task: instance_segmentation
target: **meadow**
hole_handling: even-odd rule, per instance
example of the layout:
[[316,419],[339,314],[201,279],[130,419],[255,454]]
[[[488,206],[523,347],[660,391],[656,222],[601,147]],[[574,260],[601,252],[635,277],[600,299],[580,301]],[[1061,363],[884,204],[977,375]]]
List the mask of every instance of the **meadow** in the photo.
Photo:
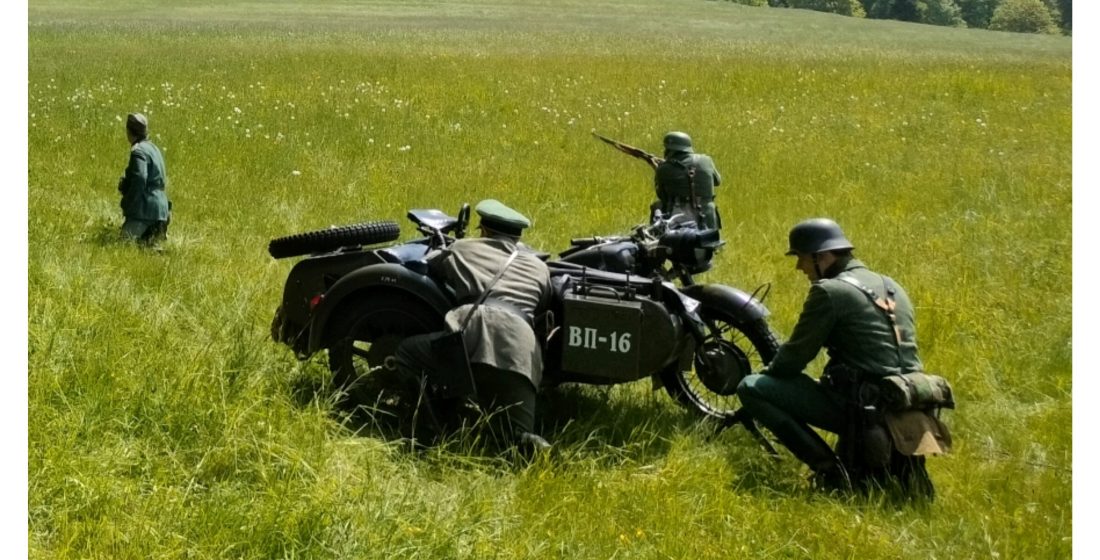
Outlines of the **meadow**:
[[[569,1],[295,2],[32,0],[29,7],[28,160],[28,535],[31,558],[1061,558],[1072,555],[1071,39],[952,29],[697,0]],[[718,195],[727,244],[703,280],[752,289],[769,282],[770,323],[782,340],[795,322],[808,286],[785,252],[787,228],[808,216],[831,216],[845,227],[861,260],[902,282],[917,306],[918,338],[925,366],[950,378],[960,407],[946,416],[955,437],[954,454],[929,461],[939,498],[928,507],[900,506],[882,498],[834,498],[809,491],[805,471],[789,453],[774,462],[741,430],[714,432],[643,382],[609,389],[564,388],[545,395],[544,435],[557,447],[551,458],[516,464],[458,440],[423,451],[355,426],[333,406],[322,355],[303,363],[270,339],[269,325],[293,259],[276,261],[265,253],[269,238],[377,218],[405,222],[409,207],[456,211],[461,203],[496,197],[533,218],[528,244],[555,253],[573,237],[621,232],[644,219],[653,191],[648,168],[591,138],[594,130],[654,152],[666,130],[686,130],[723,173]],[[167,161],[175,219],[162,253],[143,250],[114,239],[121,221],[116,184],[128,156],[123,122],[128,112],[143,111]]]

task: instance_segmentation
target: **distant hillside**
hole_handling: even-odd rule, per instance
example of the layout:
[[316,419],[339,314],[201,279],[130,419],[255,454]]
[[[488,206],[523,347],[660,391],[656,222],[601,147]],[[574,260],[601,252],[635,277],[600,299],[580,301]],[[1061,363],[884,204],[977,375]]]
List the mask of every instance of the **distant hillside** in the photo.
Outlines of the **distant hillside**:
[[[221,28],[226,32],[241,28],[268,28],[296,33],[312,29],[335,33],[453,33],[457,49],[467,44],[460,37],[468,36],[472,48],[492,46],[494,50],[545,50],[616,53],[640,48],[641,44],[663,46],[666,52],[688,57],[743,51],[787,57],[817,57],[836,53],[853,56],[874,51],[875,56],[995,57],[1039,56],[1070,57],[1070,38],[943,27],[896,21],[855,18],[809,10],[756,7],[723,1],[677,0],[638,0],[627,5],[619,2],[568,0],[549,3],[531,1],[491,0],[474,1],[448,0],[432,3],[355,3],[325,0],[304,4],[287,0],[248,2],[181,2],[154,0],[133,4],[93,0],[76,1],[38,0],[29,5],[29,26],[181,27]],[[549,45],[537,39],[530,42],[512,40],[516,32],[540,36],[553,33]],[[567,41],[559,41],[562,32],[574,35]]]

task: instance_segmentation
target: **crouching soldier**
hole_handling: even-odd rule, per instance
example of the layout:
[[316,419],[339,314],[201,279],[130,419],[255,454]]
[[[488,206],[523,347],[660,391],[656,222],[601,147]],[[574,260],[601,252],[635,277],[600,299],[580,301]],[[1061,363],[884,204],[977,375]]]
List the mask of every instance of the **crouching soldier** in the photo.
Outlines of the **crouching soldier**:
[[[830,490],[842,490],[895,480],[910,494],[932,498],[934,489],[925,469],[923,455],[946,452],[950,444],[949,433],[933,414],[941,407],[955,406],[943,378],[925,375],[918,355],[914,310],[906,291],[896,282],[867,268],[852,256],[853,246],[835,221],[819,218],[798,223],[790,232],[788,256],[797,256],[797,267],[811,282],[809,294],[789,340],[782,344],[772,362],[762,372],[746,377],[736,390],[747,412],[776,436],[798,458],[813,470],[813,485]],[[820,381],[812,379],[803,370],[824,346],[830,357]],[[933,377],[941,383],[921,397],[895,394],[914,378],[926,388]],[[812,427],[839,434],[836,453]]]
[[[429,269],[433,277],[442,280],[453,289],[460,305],[446,315],[446,331],[410,337],[401,343],[396,352],[397,366],[406,374],[418,379],[468,381],[462,377],[473,377],[470,387],[480,408],[490,414],[489,425],[498,443],[518,446],[527,452],[547,449],[551,445],[534,432],[536,393],[542,374],[542,349],[533,328],[533,320],[546,312],[551,298],[550,274],[546,264],[518,242],[523,230],[531,225],[527,217],[492,199],[480,202],[475,209],[480,217],[480,237],[457,240],[447,248],[427,256]],[[447,340],[456,340],[466,349],[456,356]]]

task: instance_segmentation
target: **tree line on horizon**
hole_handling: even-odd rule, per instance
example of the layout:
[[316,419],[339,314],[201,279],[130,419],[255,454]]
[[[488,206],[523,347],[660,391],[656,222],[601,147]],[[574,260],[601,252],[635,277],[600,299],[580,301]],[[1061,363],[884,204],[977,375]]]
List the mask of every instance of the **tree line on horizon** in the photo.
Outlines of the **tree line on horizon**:
[[743,5],[807,9],[850,16],[904,21],[943,26],[977,28],[1013,32],[1051,34],[1072,34],[1072,0],[729,0]]

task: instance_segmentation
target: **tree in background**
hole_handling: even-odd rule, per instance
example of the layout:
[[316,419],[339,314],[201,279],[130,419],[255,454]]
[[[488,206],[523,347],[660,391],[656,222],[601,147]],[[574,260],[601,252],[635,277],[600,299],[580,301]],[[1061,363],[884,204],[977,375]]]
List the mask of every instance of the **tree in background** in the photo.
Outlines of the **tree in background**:
[[1000,0],[955,0],[960,9],[960,15],[970,28],[988,28],[994,11],[1000,2]]
[[[801,8],[876,19],[887,19],[936,25],[1040,33],[1056,33],[1058,26],[1068,34],[1072,31],[1072,0],[731,0],[739,3],[777,7]],[[997,27],[993,27],[994,15],[1000,9],[1001,14]],[[1055,27],[1053,31],[1045,23],[1048,18]]]
[[1062,16],[1060,6],[1060,0],[1043,0],[1044,5],[1048,8],[1052,21],[1057,27],[1061,27]]
[[1072,0],[1059,0],[1058,2],[1061,14],[1061,27],[1068,33],[1072,31]]
[[923,0],[917,2],[918,21],[922,23],[944,26],[959,27],[966,27],[967,25],[961,15],[961,11],[955,0]]
[[1041,0],[1002,0],[995,10],[991,18],[989,29],[1016,32],[1058,34],[1058,29],[1049,7]]
[[878,19],[892,19],[902,21],[916,22],[918,17],[917,6],[917,0],[864,0],[868,17]]
[[955,0],[862,0],[869,18],[890,19],[945,26],[965,27],[967,23],[964,19],[959,6]]
[[865,17],[865,13],[864,8],[860,0],[782,0],[781,2],[771,3],[775,6],[780,3],[787,7],[801,9],[808,9],[818,11],[827,12],[856,17]]

